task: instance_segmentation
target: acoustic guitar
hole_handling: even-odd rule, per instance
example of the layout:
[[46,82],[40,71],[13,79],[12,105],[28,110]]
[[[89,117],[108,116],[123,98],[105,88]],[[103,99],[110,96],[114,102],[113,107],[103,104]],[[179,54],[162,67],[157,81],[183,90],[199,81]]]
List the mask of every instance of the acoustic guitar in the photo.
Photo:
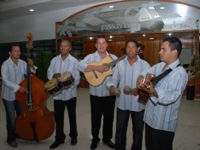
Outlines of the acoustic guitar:
[[[144,103],[146,103],[148,100],[150,96],[148,92],[142,91],[144,90],[139,89],[138,92],[139,96],[138,101],[140,101]],[[154,78],[155,80],[155,75],[147,73],[147,75],[143,82],[143,83],[145,87],[145,88],[149,89],[150,87],[150,83],[151,83]]]
[[107,68],[105,72],[101,73],[97,71],[93,71],[85,72],[84,73],[86,79],[89,83],[90,84],[94,86],[98,86],[99,85],[104,81],[106,77],[113,74],[112,68],[115,64],[121,60],[122,60],[128,55],[124,55],[119,58],[115,60],[111,59],[110,57],[106,57],[104,58],[99,62],[93,62],[89,63],[89,65],[98,66],[102,65],[107,66]]
[[[154,86],[158,83],[158,82],[172,71],[172,69],[170,68],[168,69],[164,72],[156,77],[155,76],[155,75],[147,73],[146,80],[145,78],[143,85],[144,83],[144,85],[148,90],[150,87],[150,86],[151,81]],[[138,90],[139,97],[138,100],[146,103],[147,102],[149,98],[149,94],[147,92],[140,90]],[[180,66],[180,65],[179,63],[176,67]]]

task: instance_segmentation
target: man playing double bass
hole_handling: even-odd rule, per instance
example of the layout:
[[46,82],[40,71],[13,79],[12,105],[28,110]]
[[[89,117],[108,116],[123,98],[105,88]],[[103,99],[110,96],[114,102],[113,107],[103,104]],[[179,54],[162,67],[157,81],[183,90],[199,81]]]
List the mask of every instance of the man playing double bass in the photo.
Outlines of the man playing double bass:
[[[16,100],[16,94],[14,94],[18,91],[22,93],[28,93],[27,89],[19,86],[19,83],[24,80],[24,74],[26,74],[27,70],[27,64],[24,60],[19,59],[21,54],[20,48],[18,44],[13,44],[10,46],[9,53],[10,57],[3,63],[1,67],[2,87],[2,98],[5,108],[6,114],[6,118],[7,138],[7,143],[12,147],[17,147],[18,145],[16,141],[15,124],[15,111],[18,116],[20,113],[20,105]],[[30,59],[28,59],[28,63],[31,67],[31,71],[35,74],[35,69],[33,61]]]
[[80,74],[78,70],[77,71],[78,64],[78,60],[68,53],[71,51],[71,43],[66,40],[62,40],[61,43],[60,48],[60,52],[61,54],[53,58],[48,69],[48,79],[57,78],[58,78],[65,72],[70,72],[72,76],[73,76],[75,80],[73,84],[70,88],[62,90],[60,94],[53,96],[54,102],[54,116],[56,124],[56,134],[55,138],[56,138],[55,142],[49,148],[53,149],[64,143],[66,136],[64,132],[64,115],[65,107],[67,107],[68,113],[69,118],[70,130],[69,136],[71,137],[71,145],[76,145],[77,143],[77,138],[78,132],[77,134],[76,113],[76,103],[77,101],[76,96],[77,98],[76,88],[79,83],[80,79]]

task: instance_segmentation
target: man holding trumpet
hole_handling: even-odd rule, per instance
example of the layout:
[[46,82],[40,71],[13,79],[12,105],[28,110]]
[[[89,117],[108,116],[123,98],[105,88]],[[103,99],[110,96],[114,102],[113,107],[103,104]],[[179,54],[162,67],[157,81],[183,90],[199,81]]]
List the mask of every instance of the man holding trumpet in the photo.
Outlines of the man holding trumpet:
[[138,97],[138,92],[136,84],[137,79],[142,71],[149,68],[150,66],[147,62],[141,59],[140,58],[137,54],[139,50],[138,46],[138,42],[135,40],[131,40],[127,42],[126,47],[126,52],[128,56],[125,59],[118,62],[115,68],[114,73],[112,77],[112,80],[108,82],[107,86],[110,90],[110,92],[111,96],[114,92],[114,91],[118,84],[119,82],[119,88],[122,92],[125,86],[129,86],[129,92],[125,91],[121,93],[118,99],[117,116],[116,129],[115,142],[115,146],[116,150],[125,150],[126,148],[126,135],[129,117],[130,113],[131,115],[133,126],[133,143],[131,149],[132,150],[141,150],[142,148],[142,142],[143,128],[144,124],[143,119],[144,109],[145,105],[137,101]]

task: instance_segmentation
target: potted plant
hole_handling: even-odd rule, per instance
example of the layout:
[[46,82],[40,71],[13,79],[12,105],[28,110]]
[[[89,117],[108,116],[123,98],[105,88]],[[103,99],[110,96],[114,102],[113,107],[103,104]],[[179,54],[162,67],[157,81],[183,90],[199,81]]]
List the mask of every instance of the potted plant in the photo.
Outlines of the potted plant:
[[38,68],[36,72],[36,74],[39,78],[45,82],[49,81],[48,80],[47,75],[47,70],[50,64],[51,59],[57,54],[55,53],[51,54],[47,53],[43,50],[39,50],[39,54],[38,52],[37,58],[32,59],[34,60],[35,67],[36,65]]

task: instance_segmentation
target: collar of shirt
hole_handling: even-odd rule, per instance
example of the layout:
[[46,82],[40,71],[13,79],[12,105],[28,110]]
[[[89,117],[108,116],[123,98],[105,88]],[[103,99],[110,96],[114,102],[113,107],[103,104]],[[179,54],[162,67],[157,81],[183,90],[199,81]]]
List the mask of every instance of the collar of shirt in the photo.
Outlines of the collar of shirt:
[[[72,57],[69,53],[67,57],[65,60],[62,61],[65,61],[69,59],[70,61]],[[61,54],[59,55],[60,59],[62,59]]]
[[[9,64],[12,64],[17,65],[12,61],[11,57],[11,55],[8,60],[9,60]],[[18,65],[22,62],[20,61],[22,60],[18,59]]]
[[[95,53],[95,57],[96,56],[102,59],[99,54],[97,50]],[[107,51],[106,52],[106,56],[110,57],[109,56],[109,55]]]
[[[135,63],[133,65],[142,60],[141,59],[137,54],[137,59]],[[128,56],[126,56],[124,60],[122,60],[129,64],[128,60]]]
[[172,70],[177,67],[177,66],[180,62],[178,58],[177,60],[172,63],[168,66],[165,68],[167,69],[171,68]]

